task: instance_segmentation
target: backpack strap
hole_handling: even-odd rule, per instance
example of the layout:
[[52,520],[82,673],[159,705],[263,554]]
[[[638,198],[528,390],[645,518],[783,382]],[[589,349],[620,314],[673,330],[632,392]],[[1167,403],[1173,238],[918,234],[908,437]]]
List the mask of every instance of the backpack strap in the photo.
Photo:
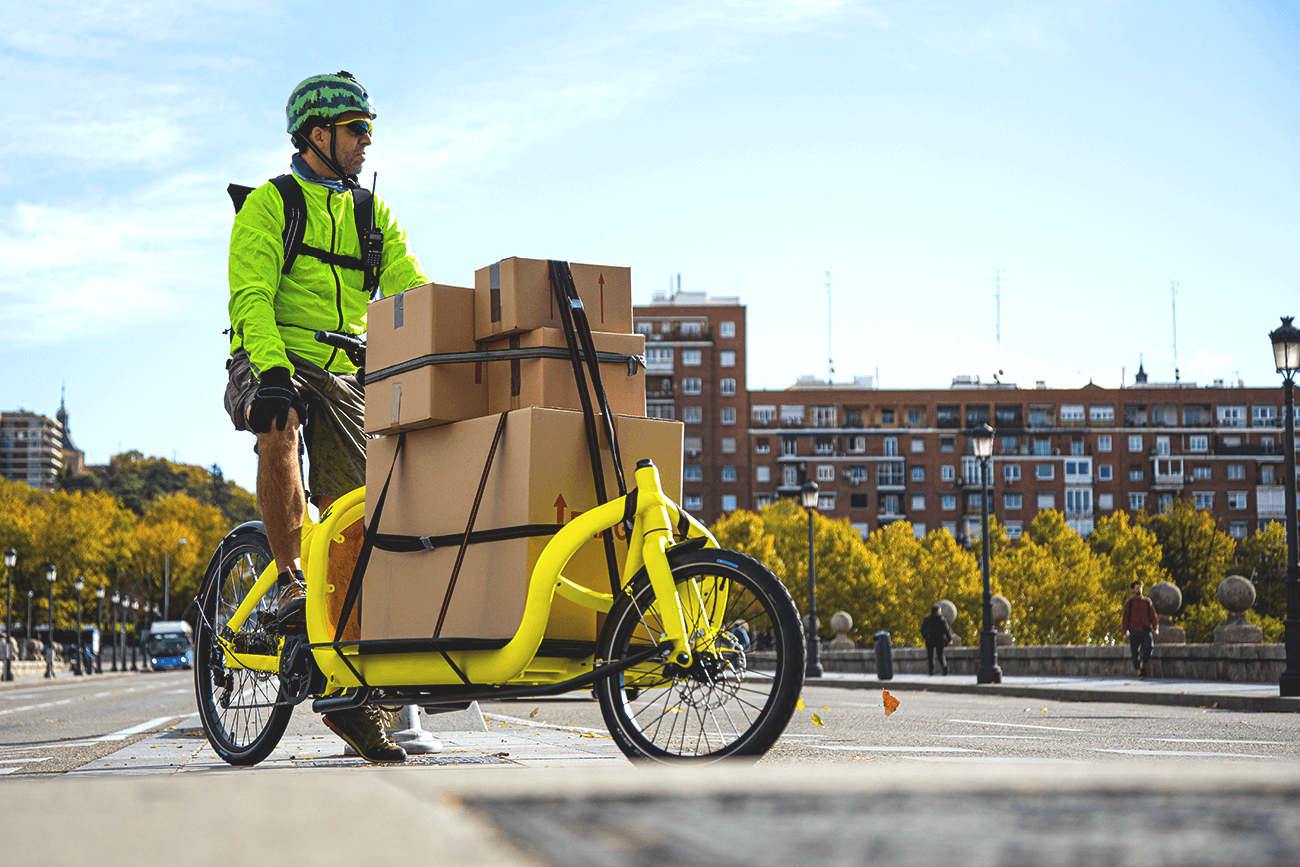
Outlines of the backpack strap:
[[306,206],[304,194],[293,174],[285,173],[270,180],[280,194],[284,208],[284,229],[282,235],[284,250],[284,261],[281,273],[288,275],[299,253],[305,249],[303,242],[306,226]]
[[379,285],[379,270],[382,263],[382,255],[383,233],[375,226],[375,205],[373,192],[362,188],[353,191],[354,211],[354,218],[361,251],[360,262],[364,275],[363,288],[367,295],[373,297]]

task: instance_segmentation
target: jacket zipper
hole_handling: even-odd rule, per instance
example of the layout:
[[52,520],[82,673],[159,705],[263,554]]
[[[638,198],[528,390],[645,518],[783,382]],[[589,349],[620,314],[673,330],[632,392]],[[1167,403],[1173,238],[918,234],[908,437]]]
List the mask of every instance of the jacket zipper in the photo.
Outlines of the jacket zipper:
[[[335,330],[339,332],[343,330],[344,317],[342,303],[341,281],[336,266],[331,264],[330,269],[336,283],[336,307],[338,315],[338,324]],[[331,239],[329,249],[331,253],[337,253],[336,247],[337,225],[332,209],[332,199],[334,191],[327,187],[327,212],[330,216],[331,228]],[[337,356],[339,349],[333,348],[324,368],[328,370]]]

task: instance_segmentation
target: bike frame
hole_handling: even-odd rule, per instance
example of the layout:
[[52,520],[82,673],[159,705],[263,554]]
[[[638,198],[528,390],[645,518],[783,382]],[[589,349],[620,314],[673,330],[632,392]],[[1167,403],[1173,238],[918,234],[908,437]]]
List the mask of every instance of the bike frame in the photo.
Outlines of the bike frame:
[[[529,579],[524,614],[514,637],[502,648],[487,650],[437,650],[362,655],[359,641],[332,642],[328,596],[347,590],[328,583],[328,554],[330,542],[341,542],[343,530],[365,517],[365,487],[358,488],[335,501],[317,523],[306,521],[303,528],[303,570],[307,585],[306,604],[307,630],[315,661],[326,679],[325,695],[356,687],[416,687],[465,686],[457,668],[472,685],[549,685],[591,672],[592,659],[545,658],[540,665],[535,661],[545,633],[555,594],[598,613],[609,613],[615,596],[579,585],[565,578],[562,570],[581,547],[624,521],[628,496],[635,496],[635,516],[620,584],[625,591],[643,566],[649,576],[664,634],[649,638],[670,641],[672,661],[683,668],[691,665],[693,637],[686,633],[686,610],[702,610],[702,599],[679,597],[666,553],[673,545],[674,528],[685,517],[688,539],[705,538],[705,547],[719,547],[710,531],[664,495],[657,469],[646,460],[635,469],[635,490],[582,514],[563,526],[543,549]],[[227,624],[229,634],[236,634],[274,584],[279,568],[273,563],[262,573]],[[225,637],[217,635],[227,667],[280,672],[280,655],[258,655],[235,651]]]

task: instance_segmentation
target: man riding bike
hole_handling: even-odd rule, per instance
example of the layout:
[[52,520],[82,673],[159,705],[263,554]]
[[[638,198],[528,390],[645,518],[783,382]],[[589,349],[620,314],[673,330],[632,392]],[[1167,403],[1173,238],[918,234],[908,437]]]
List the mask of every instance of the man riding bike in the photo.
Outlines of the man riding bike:
[[[375,290],[386,296],[429,282],[415,256],[408,248],[406,234],[383,202],[359,186],[357,176],[363,166],[376,114],[365,90],[348,72],[306,78],[292,91],[286,108],[288,132],[298,151],[291,158],[291,172],[250,191],[234,218],[229,259],[231,342],[225,405],[236,428],[256,434],[258,505],[273,554],[281,570],[277,580],[277,611],[285,629],[304,629],[301,533],[307,498],[300,469],[300,424],[310,466],[307,490],[322,513],[339,496],[365,484],[364,392],[348,355],[314,340],[316,330],[360,334],[365,331],[366,304]],[[377,707],[326,713],[323,722],[372,763],[404,761],[406,753],[387,738]]]

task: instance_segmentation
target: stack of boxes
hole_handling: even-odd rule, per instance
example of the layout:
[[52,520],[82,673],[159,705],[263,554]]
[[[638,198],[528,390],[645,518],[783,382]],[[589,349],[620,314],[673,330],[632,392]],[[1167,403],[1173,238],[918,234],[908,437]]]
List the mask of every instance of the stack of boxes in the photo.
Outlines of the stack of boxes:
[[[475,520],[474,531],[538,524],[563,524],[597,504],[581,405],[570,360],[563,357],[493,359],[491,354],[513,349],[568,348],[546,261],[509,258],[476,272],[474,289],[428,284],[370,304],[368,315],[368,352],[365,425],[371,435],[367,453],[367,523],[382,486],[392,473],[378,532],[414,536],[463,535],[501,413],[508,413]],[[468,545],[439,638],[510,639],[521,621],[530,572],[551,536]],[[361,604],[361,639],[419,639],[433,636],[459,549],[454,546],[410,553],[373,551],[367,569]],[[614,417],[626,481],[632,486],[635,462],[646,457],[656,462],[667,496],[680,500],[683,428],[676,422],[645,418],[645,372],[620,360],[600,363],[602,380]],[[572,264],[571,271],[590,323],[597,351],[623,358],[644,355],[644,337],[633,333],[630,269]],[[546,638],[587,643],[596,638],[596,613],[556,596]],[[609,579],[603,546],[598,537],[585,545],[563,570],[568,580],[608,593]],[[601,437],[607,498],[618,496],[610,450]],[[615,533],[620,566],[627,550],[621,527]],[[406,431],[405,445],[393,463],[401,431]],[[397,365],[402,372],[369,379]],[[453,361],[461,352],[473,360]]]

